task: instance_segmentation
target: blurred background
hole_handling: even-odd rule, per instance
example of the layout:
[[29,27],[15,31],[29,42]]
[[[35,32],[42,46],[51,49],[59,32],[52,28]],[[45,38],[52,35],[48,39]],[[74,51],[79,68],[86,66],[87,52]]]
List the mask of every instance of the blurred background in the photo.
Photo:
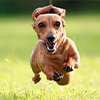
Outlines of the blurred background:
[[[50,1],[48,0],[0,0],[0,13],[3,14],[16,14],[20,13],[23,14],[21,13],[27,14],[31,14],[34,9],[38,7],[43,7],[41,6],[49,5],[50,3]],[[85,11],[98,12],[99,14],[100,10],[100,1],[98,0],[52,0],[52,4],[59,7],[65,8],[67,11],[72,12],[80,12]]]
[[[27,47],[26,45],[28,44],[25,45],[26,47],[26,51],[25,49],[24,52],[20,52],[20,49],[18,53],[20,53],[20,57],[23,56],[22,58],[27,60],[30,58],[23,53],[26,52],[26,55],[31,50],[32,46],[33,37],[36,36],[33,29],[32,29],[31,25],[33,22],[32,18],[32,14],[33,12],[36,8],[45,6],[50,4],[50,1],[48,0],[26,0],[22,1],[18,0],[0,0],[0,33],[1,47],[5,41],[6,43],[6,39],[4,42],[5,37],[6,38],[11,40],[9,42],[13,41],[11,42],[13,43],[9,45],[5,44],[5,45],[9,47],[4,50],[2,47],[1,50],[0,55],[5,55],[6,57],[6,53],[10,54],[9,53],[11,50],[8,52],[8,50],[11,46],[11,45],[15,45],[14,49],[16,52],[16,47],[17,45],[23,48],[23,43],[25,44],[25,42],[28,41],[27,35],[29,38],[30,36],[29,41],[31,41],[31,45],[27,45],[31,47]],[[52,3],[55,6],[60,7],[66,9],[66,19],[65,17],[66,23],[66,27],[65,29],[68,34],[66,35],[70,36],[72,35],[71,39],[72,38],[75,39],[74,34],[82,36],[79,38],[79,39],[84,37],[84,42],[85,44],[85,39],[89,37],[88,35],[93,35],[93,37],[91,39],[95,37],[98,38],[100,37],[98,36],[94,36],[95,34],[99,35],[100,30],[99,26],[100,20],[100,1],[96,0],[84,0],[86,1],[81,0],[75,1],[77,0],[53,0]],[[98,49],[95,53],[95,51],[92,51],[92,55],[96,55],[94,54],[100,51]],[[17,44],[16,41],[17,41],[16,38],[21,39],[17,42],[20,42],[20,44]],[[27,41],[22,40],[26,35],[26,40]],[[85,53],[82,47],[82,54]],[[94,43],[90,43],[95,45],[95,44],[94,41],[91,41]],[[91,51],[89,51],[88,54],[89,55],[91,53]],[[82,45],[83,44],[79,44],[78,42],[78,45]],[[96,47],[99,48],[99,46],[97,43],[98,46]],[[37,39],[36,37],[33,39]],[[79,49],[81,49],[80,46],[79,47]],[[88,36],[85,36],[86,34]],[[85,48],[84,48],[84,49],[88,50]],[[97,49],[96,48],[92,48],[95,49]],[[0,56],[1,58],[3,57],[1,56]],[[5,53],[1,53],[4,52],[5,52]],[[81,35],[85,35],[83,36]],[[3,39],[3,43],[2,41]],[[77,40],[75,41],[77,42]],[[16,42],[16,46],[15,44]],[[22,47],[21,45],[22,43]],[[7,50],[7,52],[5,51]],[[86,42],[87,44],[87,41]],[[28,49],[28,52],[27,51]],[[19,58],[19,55],[18,56]]]
[[[37,93],[33,93],[35,98],[35,94],[40,95],[43,91],[41,93],[41,89],[44,89],[46,93],[49,93],[49,91],[52,91],[48,96],[51,97],[52,94],[52,100],[56,100],[57,96],[53,97],[54,93],[53,91],[57,94],[58,92],[56,91],[60,91],[59,85],[58,87],[55,82],[49,86],[47,85],[51,81],[47,81],[45,76],[46,75],[42,74],[43,78],[36,86],[31,80],[32,76],[34,75],[31,69],[30,64],[30,55],[38,40],[37,36],[31,25],[33,22],[32,17],[32,13],[36,8],[45,6],[50,4],[50,0],[0,0],[0,99],[2,100],[9,98],[9,100],[17,98],[18,99],[22,97],[23,95],[23,99],[31,98],[32,96],[30,95],[26,96],[25,92],[29,92],[37,90]],[[65,16],[66,25],[65,29],[66,31],[66,35],[72,39],[74,41],[79,52],[81,57],[81,64],[82,68],[76,71],[74,79],[73,82],[69,85],[61,89],[66,92],[65,93],[69,92],[74,95],[68,95],[69,99],[73,99],[79,100],[80,96],[81,96],[83,100],[85,99],[90,100],[99,100],[100,98],[100,77],[99,79],[100,73],[100,1],[98,0],[53,0],[52,3],[55,6],[60,7],[66,9],[66,18]],[[66,99],[61,99],[63,98],[61,97],[66,98],[66,94],[61,94],[59,97],[60,99],[58,100],[64,100]],[[54,91],[49,87],[54,87],[55,87]],[[45,95],[43,95],[41,100],[44,100],[44,96]],[[77,93],[75,96],[74,92]],[[35,100],[40,100],[39,98]],[[45,100],[49,100],[45,97],[46,98]]]

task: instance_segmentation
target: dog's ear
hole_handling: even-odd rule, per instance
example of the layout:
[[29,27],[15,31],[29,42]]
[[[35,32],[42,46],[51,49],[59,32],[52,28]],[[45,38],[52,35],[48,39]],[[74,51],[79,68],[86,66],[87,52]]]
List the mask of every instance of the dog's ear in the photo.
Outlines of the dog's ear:
[[66,10],[61,8],[55,7],[53,6],[52,10],[51,11],[57,14],[63,18],[65,17]]
[[46,14],[50,12],[50,10],[54,7],[51,5],[47,6],[41,8],[38,8],[33,12],[32,17],[34,21],[35,21],[37,17],[41,14]]
[[65,9],[57,8],[59,7],[55,7],[52,5],[48,5],[50,6],[41,7],[43,8],[38,8],[33,12],[32,17],[34,21],[35,21],[37,17],[41,14],[51,14],[49,13],[53,14],[51,13],[57,14],[63,18],[65,17],[66,10]]

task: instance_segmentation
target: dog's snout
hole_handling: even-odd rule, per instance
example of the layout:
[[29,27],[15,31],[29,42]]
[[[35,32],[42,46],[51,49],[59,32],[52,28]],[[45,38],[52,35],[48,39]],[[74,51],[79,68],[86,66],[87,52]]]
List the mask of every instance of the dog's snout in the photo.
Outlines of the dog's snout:
[[47,37],[46,37],[49,42],[53,42],[55,38],[55,35],[51,34],[48,34]]

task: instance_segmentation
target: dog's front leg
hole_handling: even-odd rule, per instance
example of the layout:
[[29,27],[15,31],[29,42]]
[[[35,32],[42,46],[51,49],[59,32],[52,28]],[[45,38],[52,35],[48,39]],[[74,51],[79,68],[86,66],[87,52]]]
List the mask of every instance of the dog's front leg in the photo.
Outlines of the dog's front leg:
[[45,73],[48,80],[53,80],[57,82],[61,81],[62,80],[64,75],[62,74],[64,73],[59,72],[51,66],[48,66],[44,67],[44,73]]
[[80,57],[77,55],[73,55],[75,56],[70,56],[66,62],[65,62],[63,66],[63,70],[65,70],[67,72],[73,71],[75,67],[76,69],[79,68],[80,68]]

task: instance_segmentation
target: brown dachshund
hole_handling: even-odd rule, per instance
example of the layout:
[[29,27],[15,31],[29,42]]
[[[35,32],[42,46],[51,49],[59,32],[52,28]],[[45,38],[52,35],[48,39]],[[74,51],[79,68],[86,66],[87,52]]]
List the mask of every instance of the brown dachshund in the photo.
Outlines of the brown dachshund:
[[65,15],[65,9],[58,8],[51,5],[41,8],[38,8],[33,12],[32,17],[34,21],[34,22],[32,25],[37,34],[39,40],[38,40],[37,44],[32,53],[31,57],[30,62],[32,69],[35,74],[35,75],[32,79],[34,82],[35,83],[39,82],[41,78],[39,73],[42,71],[46,76],[48,80],[53,80],[58,83],[57,84],[61,85],[65,85],[71,82],[73,78],[75,70],[76,69],[80,67],[80,57],[75,45],[75,44],[72,40],[67,37],[64,29],[65,25],[64,19]]

